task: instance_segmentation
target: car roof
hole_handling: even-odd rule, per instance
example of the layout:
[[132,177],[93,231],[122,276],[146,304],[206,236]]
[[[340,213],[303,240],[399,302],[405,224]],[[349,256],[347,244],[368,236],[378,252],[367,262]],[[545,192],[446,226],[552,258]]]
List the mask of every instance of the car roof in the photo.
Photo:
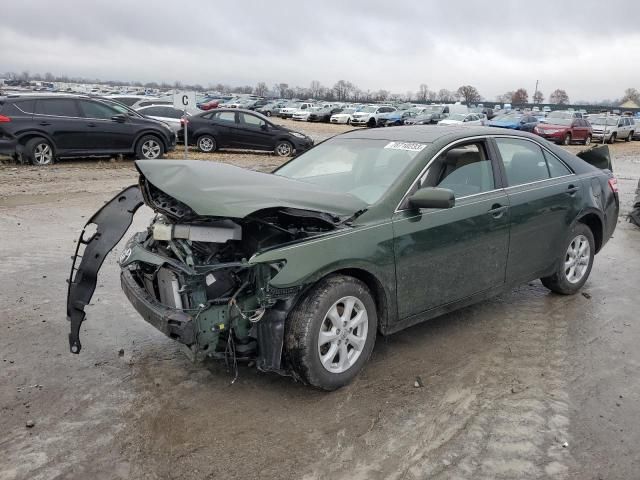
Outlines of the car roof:
[[509,130],[505,132],[505,129],[480,126],[469,126],[457,125],[453,126],[433,125],[405,125],[407,126],[389,127],[374,129],[358,129],[347,132],[339,136],[341,138],[368,139],[428,143],[432,143],[444,137],[448,137],[453,140],[468,137],[495,135],[499,135],[520,136],[526,138],[533,138],[539,141],[540,137],[525,132]]

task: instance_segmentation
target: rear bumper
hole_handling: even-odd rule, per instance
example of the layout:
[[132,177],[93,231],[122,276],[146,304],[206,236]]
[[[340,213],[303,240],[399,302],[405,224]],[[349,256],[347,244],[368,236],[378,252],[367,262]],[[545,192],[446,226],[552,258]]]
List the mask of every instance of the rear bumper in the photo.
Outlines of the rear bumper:
[[128,268],[121,271],[121,286],[123,291],[131,303],[144,320],[169,337],[177,341],[186,345],[192,345],[195,341],[195,330],[192,316],[180,310],[165,306],[160,303],[136,282]]
[[17,139],[4,138],[0,138],[0,155],[13,156],[16,152],[17,147],[18,143],[17,144]]

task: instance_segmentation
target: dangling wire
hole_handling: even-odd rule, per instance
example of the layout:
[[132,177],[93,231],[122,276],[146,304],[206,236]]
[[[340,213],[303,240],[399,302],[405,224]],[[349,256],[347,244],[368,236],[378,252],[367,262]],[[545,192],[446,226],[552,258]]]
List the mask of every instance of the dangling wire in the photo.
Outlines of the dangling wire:
[[229,365],[229,355],[233,356],[232,357],[232,362],[234,374],[234,377],[230,385],[233,385],[238,378],[239,374],[237,360],[235,344],[233,331],[233,327],[229,327],[227,343],[225,351],[225,363],[228,371],[230,370]]

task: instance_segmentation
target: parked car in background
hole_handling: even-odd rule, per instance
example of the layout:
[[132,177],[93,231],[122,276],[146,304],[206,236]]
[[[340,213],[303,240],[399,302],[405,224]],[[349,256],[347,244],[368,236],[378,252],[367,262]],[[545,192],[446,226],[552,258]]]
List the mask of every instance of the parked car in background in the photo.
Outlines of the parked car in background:
[[255,109],[255,111],[269,117],[273,115],[277,115],[280,109],[286,106],[288,104],[285,102],[271,102]]
[[354,107],[344,108],[341,112],[330,115],[330,123],[339,124],[350,124],[354,114],[359,110]]
[[450,114],[449,117],[438,122],[437,125],[446,125],[450,126],[459,125],[475,125],[480,126],[485,124],[485,118],[483,114],[469,113],[466,114],[462,113]]
[[535,116],[531,114],[511,113],[510,114],[500,115],[495,117],[486,124],[489,126],[532,132],[535,127],[539,122],[539,119]]
[[312,107],[315,104],[308,102],[297,102],[295,103],[291,103],[284,107],[280,109],[278,115],[282,118],[292,118],[293,114],[300,110],[305,110]]
[[582,114],[580,112],[567,110],[563,111],[557,110],[559,111],[553,111],[548,114],[545,121],[551,122],[556,119],[563,119],[582,118]]
[[595,141],[601,142],[604,135],[604,142],[613,143],[617,140],[624,140],[628,141],[632,140],[637,129],[634,119],[631,117],[609,116],[601,116],[590,117],[589,120],[593,129],[593,137]]
[[16,150],[10,154],[18,154],[22,159],[37,165],[48,165],[61,158],[102,156],[121,154],[128,155],[135,154],[138,159],[157,159],[175,148],[176,135],[167,124],[144,116],[115,101],[79,96],[36,96],[8,97],[0,100],[0,145],[4,143],[12,145]]
[[196,105],[201,110],[206,111],[219,107],[220,103],[220,99],[212,99]]
[[[80,353],[79,333],[103,263],[91,259],[104,258],[118,242],[143,202],[156,213],[148,226],[129,238],[119,259],[121,287],[141,318],[175,341],[187,346],[196,358],[235,358],[254,362],[258,369],[288,375],[317,388],[334,391],[355,379],[369,359],[379,334],[387,335],[510,290],[538,278],[547,289],[562,295],[577,294],[589,278],[595,258],[611,237],[618,223],[619,203],[616,180],[611,171],[599,169],[568,152],[527,133],[485,128],[441,128],[405,127],[351,132],[333,137],[268,174],[215,162],[173,160],[136,163],[139,181],[118,194],[88,221],[103,235],[91,236],[83,251],[74,255],[67,300],[70,351]],[[590,282],[610,282],[603,274]],[[561,306],[563,298],[554,298],[554,304]]]
[[[183,124],[182,120],[185,115],[184,111],[168,105],[152,105],[150,106],[142,107],[137,109],[137,112],[147,117],[155,119],[163,122],[170,126],[176,132],[182,128]],[[187,112],[187,118],[191,115]]]
[[330,122],[331,117],[335,114],[338,114],[343,111],[343,107],[329,106],[325,106],[318,109],[319,110],[312,111],[309,115],[307,120],[311,122]]
[[[239,109],[220,109],[196,115],[190,117],[187,131],[189,145],[195,145],[200,151],[208,153],[213,152],[220,148],[274,151],[277,156],[290,156],[295,152],[299,153],[308,149],[313,145],[313,140],[304,134],[289,129],[283,126],[274,124],[265,116],[256,112]],[[182,129],[179,133],[179,140],[183,141],[183,134]]]
[[411,107],[407,109],[403,110],[397,110],[393,112],[378,115],[377,126],[381,127],[390,126],[397,126],[404,125],[404,121],[409,118],[415,117],[421,114],[425,111],[427,107],[421,106],[416,107]]
[[589,122],[583,118],[572,117],[564,115],[552,118],[547,117],[546,121],[538,123],[533,129],[533,133],[541,136],[553,142],[566,145],[576,142],[580,142],[586,145],[590,144],[593,136],[592,128]]
[[301,108],[292,114],[291,119],[297,121],[307,121],[311,113],[319,111],[322,108],[318,106],[313,106],[303,109]]
[[161,100],[157,97],[150,96],[144,95],[108,95],[104,97],[113,100],[115,100],[123,104],[133,108],[133,106],[139,102],[144,101],[148,101]]
[[451,113],[468,113],[468,109],[465,105],[430,105],[426,106],[423,112],[418,116],[406,119],[404,123],[408,125],[436,124],[440,121],[447,118]]
[[551,112],[551,108],[548,106],[544,106],[542,109],[543,113],[547,114],[547,113]]
[[396,111],[396,107],[369,105],[352,114],[351,125],[358,126],[362,126],[375,127],[377,124],[377,119],[380,114],[388,113]]

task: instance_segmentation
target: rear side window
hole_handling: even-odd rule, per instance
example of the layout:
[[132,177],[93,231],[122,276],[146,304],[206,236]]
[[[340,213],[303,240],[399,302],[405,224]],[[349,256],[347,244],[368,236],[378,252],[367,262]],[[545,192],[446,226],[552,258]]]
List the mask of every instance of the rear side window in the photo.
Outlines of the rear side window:
[[213,119],[219,121],[217,122],[226,123],[235,123],[235,112],[216,112],[213,117]]
[[14,104],[15,107],[22,112],[31,114],[34,112],[35,104],[35,100],[31,99],[32,100],[24,100],[16,101]]
[[509,138],[496,138],[496,143],[505,168],[508,184],[510,186],[515,186],[543,180],[550,178],[546,160],[541,147],[534,143],[529,141]]
[[149,107],[141,110],[140,111],[141,114],[152,116],[165,116],[164,113],[164,107]]
[[59,99],[40,99],[35,101],[35,114],[54,116],[73,117],[80,117],[79,113],[77,109],[76,99],[65,99],[61,98]]
[[113,99],[128,106],[131,106],[139,100],[138,98],[134,97],[117,97]]
[[572,174],[573,172],[562,162],[556,157],[550,153],[543,150],[543,154],[547,162],[548,167],[550,175],[553,178]]

